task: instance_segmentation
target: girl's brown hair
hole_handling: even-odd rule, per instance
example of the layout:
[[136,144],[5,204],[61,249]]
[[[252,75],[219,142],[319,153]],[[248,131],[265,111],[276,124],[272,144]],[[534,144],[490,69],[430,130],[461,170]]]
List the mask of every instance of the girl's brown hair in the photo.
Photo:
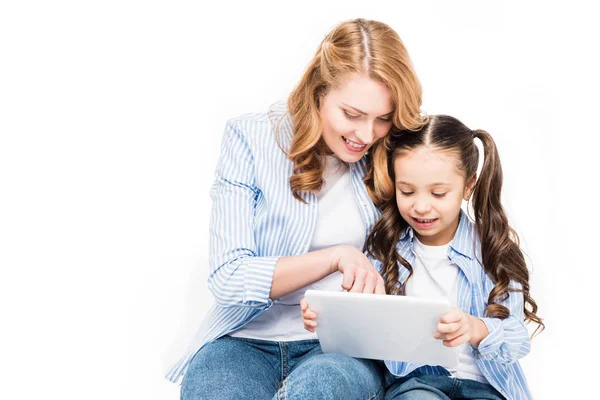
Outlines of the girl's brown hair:
[[[399,264],[407,268],[412,276],[412,266],[397,251],[396,246],[401,234],[408,225],[398,211],[395,194],[394,160],[399,154],[425,146],[431,147],[455,155],[459,162],[458,169],[464,173],[465,184],[476,177],[479,154],[474,138],[481,139],[484,151],[484,158],[481,174],[475,185],[472,198],[476,230],[481,242],[481,263],[485,271],[496,285],[489,295],[486,316],[504,319],[509,316],[509,310],[500,303],[506,300],[511,292],[518,291],[523,292],[525,320],[539,324],[534,333],[544,329],[542,319],[536,315],[538,307],[529,292],[529,274],[523,253],[520,248],[518,235],[508,223],[508,219],[501,203],[501,193],[503,177],[501,165],[496,146],[491,136],[484,130],[473,131],[453,117],[440,115],[429,117],[428,122],[416,131],[394,132],[386,137],[387,164],[373,180],[376,195],[374,199],[382,210],[382,215],[367,239],[366,246],[369,254],[382,262],[386,293],[391,294],[405,294],[405,284],[400,286],[398,282]],[[523,289],[516,289],[510,286],[511,281],[517,282]]]
[[[328,150],[321,136],[323,129],[319,111],[321,98],[331,88],[335,88],[352,73],[368,73],[371,79],[384,83],[391,90],[394,109],[393,121],[394,129],[415,129],[423,125],[420,114],[421,98],[421,86],[415,73],[404,45],[396,32],[384,23],[362,19],[356,19],[339,24],[329,33],[322,42],[300,81],[288,98],[288,109],[291,115],[293,135],[291,145],[286,151],[288,158],[294,163],[293,174],[290,178],[290,186],[295,197],[301,201],[300,192],[319,190],[323,183],[322,174],[324,169],[318,158]],[[381,145],[376,142],[370,150],[374,153],[382,153],[376,149]]]

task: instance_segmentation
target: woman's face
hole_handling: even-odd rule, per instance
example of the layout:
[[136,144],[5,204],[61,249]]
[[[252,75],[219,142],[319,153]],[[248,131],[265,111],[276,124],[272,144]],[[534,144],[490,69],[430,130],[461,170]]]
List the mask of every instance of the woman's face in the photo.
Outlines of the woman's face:
[[341,160],[349,163],[359,161],[368,149],[378,140],[384,137],[391,129],[394,110],[392,103],[391,91],[385,84],[372,80],[367,73],[360,74],[356,73],[345,79],[339,87],[330,89],[322,98],[320,104],[320,110],[323,128],[322,136],[329,149]]

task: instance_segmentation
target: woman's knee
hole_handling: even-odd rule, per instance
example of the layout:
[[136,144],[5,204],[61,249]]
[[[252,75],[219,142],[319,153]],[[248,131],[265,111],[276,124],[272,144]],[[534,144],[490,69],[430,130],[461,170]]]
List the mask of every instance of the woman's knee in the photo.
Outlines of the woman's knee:
[[281,390],[285,391],[288,398],[312,398],[335,399],[339,398],[356,399],[371,399],[382,398],[383,386],[383,371],[376,361],[362,360],[336,354],[321,354],[311,358],[300,365],[292,372],[284,384]]
[[223,338],[209,344],[197,352],[191,361],[184,377],[181,388],[181,400],[212,398],[227,399],[254,398],[262,398],[269,399],[276,392],[278,385],[278,376],[272,367],[273,363],[257,349],[247,345],[242,341],[227,338]]

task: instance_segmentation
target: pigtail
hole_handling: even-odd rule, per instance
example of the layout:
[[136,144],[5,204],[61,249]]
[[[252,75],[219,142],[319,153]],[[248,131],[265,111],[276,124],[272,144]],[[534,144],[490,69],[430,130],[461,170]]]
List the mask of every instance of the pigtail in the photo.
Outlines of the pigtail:
[[500,159],[494,142],[491,136],[484,130],[478,130],[474,132],[474,137],[481,140],[484,150],[484,161],[480,176],[476,184],[473,195],[473,205],[476,227],[481,240],[481,248],[482,264],[485,271],[495,283],[495,287],[491,292],[488,299],[488,305],[485,311],[487,316],[503,319],[509,317],[509,310],[504,306],[500,304],[508,298],[510,291],[517,291],[509,286],[511,280],[521,285],[525,304],[524,309],[525,319],[539,324],[534,333],[545,328],[541,318],[536,315],[538,306],[529,293],[529,274],[523,254],[519,246],[519,237],[509,224],[507,216],[501,203],[501,193],[503,177]]

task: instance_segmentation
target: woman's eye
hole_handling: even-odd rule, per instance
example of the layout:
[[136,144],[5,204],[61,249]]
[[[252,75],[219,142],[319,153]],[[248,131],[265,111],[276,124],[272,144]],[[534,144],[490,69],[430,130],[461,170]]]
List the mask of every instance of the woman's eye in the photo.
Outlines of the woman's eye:
[[383,123],[388,123],[392,121],[391,117],[383,118],[384,117],[379,117],[378,120]]
[[445,196],[447,194],[445,193],[432,193],[433,196],[439,198],[441,198]]
[[344,110],[344,113],[347,118],[351,119],[355,119],[359,118],[359,115],[357,115],[351,114]]

